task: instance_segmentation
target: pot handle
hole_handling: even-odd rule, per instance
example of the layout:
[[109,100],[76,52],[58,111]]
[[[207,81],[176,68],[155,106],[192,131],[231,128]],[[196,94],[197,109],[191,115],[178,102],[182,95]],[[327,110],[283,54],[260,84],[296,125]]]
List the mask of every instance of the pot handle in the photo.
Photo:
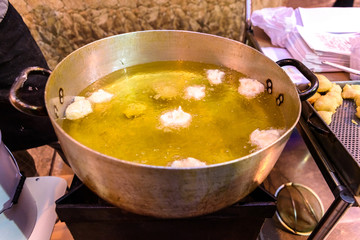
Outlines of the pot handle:
[[293,66],[299,70],[310,82],[310,87],[307,89],[303,91],[298,90],[299,92],[300,100],[304,101],[311,97],[313,95],[314,95],[317,90],[319,86],[319,83],[317,78],[312,71],[311,71],[303,64],[299,61],[295,59],[283,59],[276,62],[276,63],[281,67],[289,65]]
[[28,77],[31,72],[37,72],[41,73],[46,76],[49,76],[51,73],[51,71],[47,69],[39,67],[33,66],[35,67],[29,67],[23,70],[19,76],[17,77],[12,86],[10,90],[9,99],[10,103],[17,109],[22,112],[30,115],[41,116],[48,116],[45,106],[39,106],[28,104],[22,101],[18,96],[18,91],[23,87],[25,82],[27,81]]

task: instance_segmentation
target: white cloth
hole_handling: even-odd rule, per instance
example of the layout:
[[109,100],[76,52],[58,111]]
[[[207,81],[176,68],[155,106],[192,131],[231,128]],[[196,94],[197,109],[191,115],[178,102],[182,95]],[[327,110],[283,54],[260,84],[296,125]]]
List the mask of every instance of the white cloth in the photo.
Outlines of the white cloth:
[[9,2],[7,1],[9,0],[0,0],[0,22],[2,21],[7,11]]

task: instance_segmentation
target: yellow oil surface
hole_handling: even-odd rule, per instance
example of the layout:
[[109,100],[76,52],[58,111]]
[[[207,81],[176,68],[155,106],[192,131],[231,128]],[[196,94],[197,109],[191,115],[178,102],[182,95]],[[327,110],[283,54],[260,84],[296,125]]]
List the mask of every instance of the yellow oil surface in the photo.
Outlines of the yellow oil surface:
[[[76,120],[64,120],[62,127],[68,134],[81,143],[101,153],[121,159],[150,165],[167,166],[173,161],[192,157],[209,164],[213,164],[231,160],[247,155],[255,148],[249,143],[249,136],[254,129],[285,128],[284,120],[279,108],[276,104],[273,96],[265,92],[253,99],[248,99],[238,93],[239,79],[246,76],[238,72],[227,68],[214,65],[184,61],[169,61],[165,62],[156,62],[134,66],[114,72],[99,80],[78,94],[86,97],[98,89],[102,89],[114,95],[111,101],[102,103],[93,104],[94,111],[82,119]],[[187,128],[167,129],[161,125],[160,116],[166,112],[178,109],[180,105],[185,113],[191,114],[192,120]],[[200,100],[188,100],[184,98],[184,92],[187,86],[205,86],[205,97]],[[218,69],[226,73],[223,83],[218,85],[211,85],[206,75],[207,69]]]

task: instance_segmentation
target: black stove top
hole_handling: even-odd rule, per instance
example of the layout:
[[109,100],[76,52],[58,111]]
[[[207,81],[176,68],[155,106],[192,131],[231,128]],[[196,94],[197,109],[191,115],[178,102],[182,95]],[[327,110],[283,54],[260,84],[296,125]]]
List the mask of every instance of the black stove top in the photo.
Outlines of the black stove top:
[[222,210],[206,215],[197,217],[176,219],[163,219],[139,215],[125,211],[108,203],[100,198],[86,187],[76,176],[67,194],[65,195],[56,202],[56,211],[61,221],[65,222],[71,233],[75,239],[87,239],[85,240],[97,239],[187,239],[256,239],[266,218],[271,218],[274,214],[276,209],[275,198],[260,186],[244,199]]

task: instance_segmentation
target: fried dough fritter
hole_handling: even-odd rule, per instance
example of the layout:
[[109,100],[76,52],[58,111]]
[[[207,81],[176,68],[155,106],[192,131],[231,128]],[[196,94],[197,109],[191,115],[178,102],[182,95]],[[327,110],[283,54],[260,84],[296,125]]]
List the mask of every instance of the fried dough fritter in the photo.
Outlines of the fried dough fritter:
[[321,93],[329,91],[332,87],[333,85],[329,79],[323,75],[321,74],[316,74],[314,75],[318,78],[319,84],[318,92],[322,92]]
[[335,83],[333,83],[331,88],[330,88],[328,92],[333,92],[340,93],[341,95],[342,91],[342,90],[341,86]]
[[355,99],[356,96],[360,95],[360,85],[352,85],[346,84],[343,89],[342,96],[345,99]]
[[334,113],[335,113],[337,106],[338,106],[336,97],[331,96],[327,95],[322,95],[314,104],[314,108],[318,111],[328,111]]
[[307,102],[308,100],[310,104],[314,104],[316,101],[317,100],[321,97],[321,94],[318,92],[317,91],[314,95],[307,99]]
[[355,100],[356,107],[357,105],[359,108],[360,104],[360,95],[356,96],[354,100]]
[[319,111],[317,112],[319,115],[324,121],[327,125],[331,125],[330,124],[332,120],[332,117],[333,113],[328,111]]
[[324,96],[330,96],[336,98],[337,102],[337,104],[336,108],[340,106],[341,104],[342,106],[343,100],[341,93],[335,92],[329,92]]

